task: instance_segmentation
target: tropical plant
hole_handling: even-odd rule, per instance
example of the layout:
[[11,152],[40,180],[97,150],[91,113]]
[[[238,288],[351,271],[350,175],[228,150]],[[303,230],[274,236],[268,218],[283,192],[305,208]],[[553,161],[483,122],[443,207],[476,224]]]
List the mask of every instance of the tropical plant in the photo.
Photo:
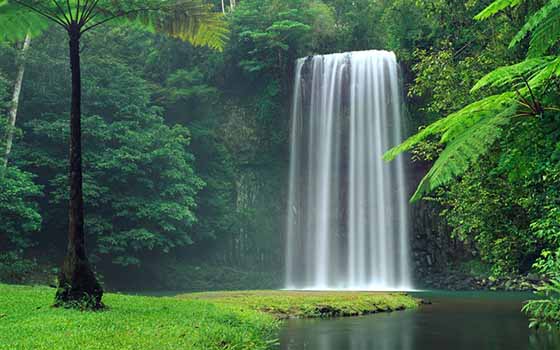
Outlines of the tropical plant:
[[554,279],[542,286],[537,288],[536,294],[541,298],[539,299],[529,301],[523,306],[522,311],[528,315],[530,319],[529,328],[543,328],[547,330],[557,329],[560,328],[560,279]]
[[[553,54],[548,55],[560,38],[560,0],[549,0],[546,4],[532,15],[510,43],[511,48],[518,46],[524,38],[530,36],[530,43],[527,59],[517,64],[499,68],[483,77],[470,91],[475,92],[482,89],[503,91],[472,103],[460,110],[431,124],[385,154],[385,160],[392,160],[400,153],[410,150],[430,137],[439,136],[439,142],[446,146],[430,170],[420,183],[411,200],[415,201],[436,188],[450,182],[467,171],[471,165],[484,155],[500,136],[507,126],[529,117],[541,120],[546,113],[559,111],[551,97],[555,97],[555,91],[558,87],[553,85],[560,75],[560,56]],[[505,9],[519,6],[523,0],[497,0],[476,16],[476,20],[484,20]]]
[[67,32],[69,40],[69,54],[72,77],[72,91],[70,119],[70,174],[68,251],[59,276],[59,286],[56,296],[56,305],[74,304],[82,299],[95,300],[89,304],[100,308],[103,291],[92,270],[85,251],[82,156],[81,117],[81,92],[80,40],[85,33],[110,21],[131,23],[187,41],[197,46],[208,46],[220,50],[224,44],[227,30],[220,14],[213,13],[208,5],[198,0],[134,0],[123,2],[104,0],[67,0],[65,4],[61,1],[15,0],[1,0],[0,5],[0,21],[4,27],[0,32],[3,39],[19,39],[31,32],[39,32],[51,25],[59,26]]

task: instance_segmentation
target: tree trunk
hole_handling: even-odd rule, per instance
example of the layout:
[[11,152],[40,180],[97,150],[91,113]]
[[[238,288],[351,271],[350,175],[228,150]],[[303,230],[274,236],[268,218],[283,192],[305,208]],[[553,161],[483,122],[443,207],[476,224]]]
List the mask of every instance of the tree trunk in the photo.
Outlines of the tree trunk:
[[221,3],[222,7],[222,11],[225,16],[225,5],[224,0],[222,0]]
[[59,284],[57,292],[55,305],[61,306],[78,304],[76,306],[91,308],[102,308],[101,300],[103,291],[94,274],[87,258],[85,246],[84,219],[82,172],[81,124],[81,83],[80,60],[80,28],[78,24],[74,23],[69,26],[69,40],[70,60],[72,76],[72,92],[70,122],[69,179],[70,187],[69,210],[69,224],[67,253],[59,277]]
[[16,121],[19,102],[25,67],[25,56],[30,44],[31,39],[29,35],[27,35],[24,41],[23,46],[19,55],[16,69],[17,69],[12,98],[7,120],[6,141],[5,151],[2,166],[6,168],[9,160],[9,156],[11,152]]

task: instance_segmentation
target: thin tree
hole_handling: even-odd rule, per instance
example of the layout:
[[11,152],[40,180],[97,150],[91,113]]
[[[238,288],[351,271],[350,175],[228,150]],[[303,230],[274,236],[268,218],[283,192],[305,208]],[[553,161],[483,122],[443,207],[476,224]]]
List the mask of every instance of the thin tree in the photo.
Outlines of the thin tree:
[[84,211],[82,165],[81,106],[82,89],[81,85],[80,42],[84,34],[108,22],[119,23],[133,22],[154,31],[163,33],[190,42],[196,46],[206,46],[216,49],[221,49],[226,41],[227,29],[221,14],[212,12],[211,7],[200,0],[129,0],[123,1],[101,0],[0,0],[0,22],[4,22],[4,27],[10,25],[13,33],[17,33],[21,28],[31,26],[37,30],[46,28],[50,24],[60,27],[68,34],[71,77],[70,139],[69,146],[69,220],[67,253],[60,272],[55,302],[56,306],[86,305],[89,309],[102,307],[103,290],[98,282],[87,258],[84,228]]
[[27,34],[24,40],[20,51],[16,60],[16,76],[14,82],[12,97],[7,117],[7,127],[5,141],[5,149],[2,162],[2,166],[5,170],[8,164],[9,158],[12,148],[15,127],[21,91],[25,69],[25,60],[26,54],[30,46],[31,38],[30,34]]

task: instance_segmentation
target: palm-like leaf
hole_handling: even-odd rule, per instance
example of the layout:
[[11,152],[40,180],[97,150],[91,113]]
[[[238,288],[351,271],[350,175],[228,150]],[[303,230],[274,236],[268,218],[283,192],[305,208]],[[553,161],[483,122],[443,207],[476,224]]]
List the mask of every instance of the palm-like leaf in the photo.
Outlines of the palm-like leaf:
[[220,50],[224,47],[227,37],[228,29],[222,14],[213,12],[210,5],[201,0],[132,0],[124,1],[102,0],[70,0],[66,1],[46,0],[0,0],[0,39],[14,41],[23,39],[28,31],[37,34],[47,28],[49,24],[56,23],[64,27],[69,27],[71,22],[77,23],[83,33],[108,22],[119,22],[123,24],[135,24],[152,31],[161,33],[190,42],[196,46],[206,46]]
[[108,1],[100,2],[96,11],[95,23],[90,24],[89,29],[110,20],[138,24],[152,31],[162,33],[191,43],[196,46],[206,46],[220,50],[224,47],[227,37],[228,30],[222,13],[213,12],[211,6],[199,0],[136,0],[134,1],[120,2]]
[[558,22],[560,19],[560,0],[551,0],[530,17],[525,24],[512,40],[510,44],[510,49],[518,44],[530,33],[532,34],[530,53],[537,54],[544,52],[554,44],[560,38],[560,30]]
[[[444,184],[448,183],[465,172],[471,164],[487,151],[500,135],[503,127],[509,123],[521,104],[530,110],[529,115],[542,114],[543,108],[535,102],[535,93],[542,93],[553,79],[560,77],[560,56],[542,56],[557,43],[560,37],[560,0],[549,0],[542,8],[532,15],[511,42],[510,46],[516,45],[531,32],[529,53],[531,57],[520,63],[496,69],[479,80],[471,91],[474,92],[484,87],[499,88],[509,87],[510,91],[482,99],[430,125],[405,141],[387,152],[383,157],[387,160],[392,160],[399,154],[409,150],[428,138],[437,135],[441,135],[439,143],[447,145],[428,173],[421,182],[411,201],[419,200],[422,195]],[[481,20],[486,19],[507,8],[518,6],[524,0],[496,0],[474,18]]]
[[490,117],[482,117],[470,127],[466,128],[451,142],[448,145],[440,155],[428,173],[422,180],[410,201],[417,201],[425,194],[430,192],[436,188],[450,182],[462,174],[481,156],[487,152],[501,134],[502,128],[510,122],[512,116],[515,112],[517,106],[513,105],[497,115]]
[[525,0],[497,0],[492,3],[482,11],[474,17],[477,20],[484,20],[502,11],[507,8],[512,8],[517,6]]
[[52,24],[49,20],[39,14],[17,4],[6,1],[0,1],[0,41],[14,42],[23,40],[28,34],[32,37],[39,35]]
[[448,143],[460,136],[464,130],[476,124],[482,119],[488,118],[498,113],[503,106],[511,104],[514,93],[503,93],[505,94],[494,95],[475,102],[452,114],[433,123],[409,138],[399,145],[391,149],[384,155],[384,159],[388,161],[392,160],[400,154],[413,148],[421,142],[433,136],[441,135],[440,143]]
[[555,7],[551,9],[550,13],[546,16],[532,32],[528,54],[533,57],[545,54],[548,50],[556,44],[560,38],[560,1],[556,1]]
[[415,201],[419,199],[425,194],[440,186],[448,183],[466,171],[472,163],[485,154],[499,136],[503,126],[509,123],[511,116],[515,113],[516,105],[513,100],[514,94],[509,92],[498,95],[494,95],[473,103],[458,111],[432,124],[407,140],[400,145],[388,151],[383,158],[387,160],[392,160],[399,154],[412,148],[429,137],[436,135],[441,135],[440,143],[448,144],[431,169],[421,182],[411,200]]
[[553,55],[548,57],[541,57],[529,59],[516,64],[499,68],[491,72],[479,80],[471,90],[471,92],[475,92],[480,89],[485,87],[500,88],[514,86],[519,83],[522,78],[530,79],[538,74],[550,64],[557,59]]

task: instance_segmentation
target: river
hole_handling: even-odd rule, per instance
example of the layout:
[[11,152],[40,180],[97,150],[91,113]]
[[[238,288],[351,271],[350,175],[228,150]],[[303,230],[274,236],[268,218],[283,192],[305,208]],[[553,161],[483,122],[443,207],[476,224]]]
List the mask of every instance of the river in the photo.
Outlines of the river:
[[284,350],[512,350],[560,350],[560,334],[541,332],[528,329],[528,318],[520,312],[522,305],[532,295],[525,293],[478,292],[425,292],[414,295],[431,301],[432,305],[422,305],[419,309],[377,314],[369,316],[331,319],[287,320],[281,332],[279,349]]

